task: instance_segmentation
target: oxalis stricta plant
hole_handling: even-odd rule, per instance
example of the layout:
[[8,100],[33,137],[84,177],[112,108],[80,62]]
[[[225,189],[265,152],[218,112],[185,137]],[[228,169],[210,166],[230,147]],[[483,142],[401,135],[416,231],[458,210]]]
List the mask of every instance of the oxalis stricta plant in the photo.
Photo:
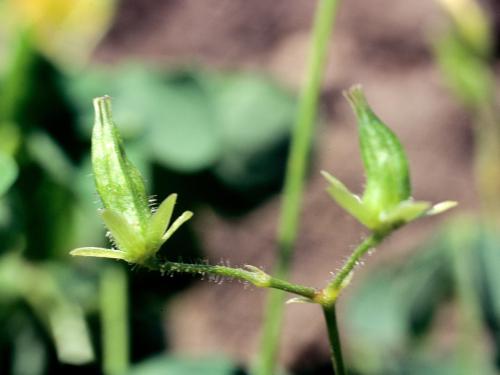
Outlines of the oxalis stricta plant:
[[332,361],[337,374],[345,374],[334,308],[339,294],[346,286],[354,268],[362,256],[398,228],[420,217],[438,214],[454,206],[455,202],[446,201],[433,206],[429,203],[412,199],[408,162],[402,146],[396,136],[371,110],[360,86],[355,86],[345,93],[357,117],[361,152],[366,178],[365,189],[361,197],[350,192],[344,184],[326,172],[322,172],[329,183],[328,191],[336,202],[372,232],[357,248],[325,287],[315,288],[296,284],[273,277],[257,267],[249,265],[239,268],[216,265],[179,263],[162,260],[157,255],[158,250],[179,227],[193,215],[186,211],[169,226],[176,199],[176,194],[169,195],[155,210],[150,207],[142,176],[127,158],[118,132],[112,120],[110,98],[106,96],[94,99],[95,121],[92,138],[92,161],[96,188],[104,207],[100,212],[114,248],[85,247],[72,250],[71,255],[112,258],[123,260],[131,264],[170,273],[212,274],[247,281],[258,287],[272,288],[296,294],[289,302],[307,302],[319,304],[324,310],[332,352]]

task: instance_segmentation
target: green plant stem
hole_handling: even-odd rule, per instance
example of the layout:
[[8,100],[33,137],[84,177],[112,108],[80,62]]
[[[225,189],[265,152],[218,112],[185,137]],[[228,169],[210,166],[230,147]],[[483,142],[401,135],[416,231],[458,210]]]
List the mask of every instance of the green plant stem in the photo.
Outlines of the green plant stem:
[[335,375],[345,375],[345,371],[341,346],[337,321],[336,314],[336,309],[335,304],[328,306],[323,306],[323,311],[327,328],[328,335],[330,346],[331,359]]
[[346,280],[351,274],[356,266],[364,255],[370,250],[382,242],[391,232],[385,232],[383,233],[373,233],[363,240],[363,241],[352,253],[340,270],[323,291],[322,301],[318,301],[323,305],[333,305],[335,302],[340,292],[346,284]]
[[295,294],[311,300],[314,300],[318,293],[318,289],[288,282],[271,276],[256,267],[246,265],[246,269],[216,265],[200,264],[192,264],[166,261],[148,265],[149,269],[158,270],[165,274],[180,273],[186,273],[203,276],[208,275],[215,275],[239,280],[250,283],[257,287],[266,288],[271,288]]
[[315,302],[322,305],[324,315],[326,323],[330,347],[332,364],[336,375],[344,375],[345,371],[337,320],[336,315],[335,303],[340,292],[346,285],[346,281],[360,260],[368,251],[382,242],[391,232],[385,232],[383,233],[373,233],[364,240],[352,253],[341,269],[331,281],[316,297]]
[[[274,274],[280,278],[287,278],[289,270],[298,229],[300,209],[305,176],[314,128],[321,82],[326,62],[328,42],[331,34],[338,7],[339,0],[319,0],[316,11],[313,29],[312,43],[306,76],[306,81],[300,100],[296,122],[292,136],[291,147],[287,165],[280,223],[277,240],[279,252]],[[273,375],[275,371],[275,364],[278,350],[283,310],[284,297],[281,292],[270,291],[265,317],[259,356],[255,371],[255,375]]]
[[129,365],[129,352],[128,309],[128,302],[127,293],[128,289],[127,276],[125,270],[121,267],[112,266],[105,269],[102,273],[100,287],[100,297],[102,329],[103,363],[103,373],[106,375],[121,375],[127,372]]
[[[487,351],[482,343],[484,342],[483,331],[481,323],[481,303],[477,288],[478,284],[478,275],[482,272],[481,265],[481,257],[490,250],[479,252],[475,244],[477,240],[469,233],[451,232],[449,253],[457,303],[459,331],[457,343],[458,355],[457,360],[460,370],[459,374],[470,374],[475,372],[483,374],[493,374],[497,372],[490,367],[491,361],[488,357]],[[488,233],[480,230],[480,236],[488,238]]]

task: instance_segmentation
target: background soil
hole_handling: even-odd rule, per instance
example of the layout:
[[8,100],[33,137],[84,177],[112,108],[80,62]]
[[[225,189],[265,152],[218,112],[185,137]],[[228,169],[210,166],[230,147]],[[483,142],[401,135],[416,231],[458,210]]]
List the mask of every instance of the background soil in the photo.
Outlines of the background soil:
[[[324,191],[325,183],[318,171],[324,169],[330,171],[358,192],[362,187],[363,176],[358,153],[354,118],[340,91],[355,83],[362,83],[375,110],[398,134],[406,148],[410,159],[415,197],[431,201],[458,200],[461,206],[451,215],[476,208],[477,202],[472,173],[472,131],[468,117],[450,95],[432,58],[431,41],[443,26],[444,18],[433,0],[410,1],[390,0],[349,0],[342,4],[331,45],[331,53],[322,92],[322,115],[316,138],[315,159],[307,184],[293,276],[294,281],[321,287],[363,235],[361,227],[336,206]],[[152,0],[123,0],[120,5],[116,21],[96,53],[96,59],[111,62],[139,57],[170,66],[193,64],[228,69],[263,71],[293,89],[300,88],[308,50],[309,32],[315,2],[308,0],[172,0],[159,2]],[[201,280],[180,296],[165,311],[168,342],[173,350],[184,353],[225,353],[242,361],[251,361],[258,345],[265,292],[229,282],[219,286]],[[232,264],[255,264],[270,271],[275,249],[275,237],[280,202],[277,195],[246,216],[236,219],[221,217],[208,210],[197,214],[196,226],[209,258],[216,262],[230,259]],[[287,305],[281,361],[290,365],[305,367],[309,361],[321,361],[327,357],[326,339],[320,309],[311,305]],[[389,259],[404,257],[450,215],[440,217],[420,221],[396,233],[356,275],[354,284],[372,267],[380,267]],[[340,325],[345,318],[341,308]],[[349,346],[349,333],[343,333]]]

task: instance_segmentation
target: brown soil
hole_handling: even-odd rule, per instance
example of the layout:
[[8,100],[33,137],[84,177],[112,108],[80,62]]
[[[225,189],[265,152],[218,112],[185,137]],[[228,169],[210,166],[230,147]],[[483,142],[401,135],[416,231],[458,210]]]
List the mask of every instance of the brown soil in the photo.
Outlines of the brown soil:
[[[429,41],[442,24],[441,14],[432,0],[409,1],[391,0],[349,0],[342,5],[331,46],[331,56],[323,89],[323,120],[318,130],[316,159],[307,187],[292,280],[321,287],[363,235],[363,230],[331,201],[324,191],[325,183],[317,171],[324,169],[332,172],[354,190],[361,189],[363,180],[353,116],[340,94],[343,89],[356,82],[362,83],[374,108],[400,137],[406,146],[413,172],[414,196],[434,202],[453,198],[461,203],[452,215],[477,207],[472,175],[471,125],[468,117],[450,95],[432,59]],[[100,60],[115,61],[136,56],[167,64],[196,63],[219,67],[260,70],[269,73],[290,87],[300,87],[308,48],[309,29],[315,2],[308,0],[173,0],[160,2],[152,0],[123,0],[115,24],[96,55]],[[205,281],[198,283],[179,297],[168,309],[165,319],[169,326],[169,340],[174,350],[184,353],[223,353],[243,361],[250,361],[257,350],[265,291],[227,282],[219,287]],[[230,259],[233,264],[252,264],[271,269],[280,202],[278,196],[241,219],[225,219],[209,211],[197,214],[196,225],[211,260]],[[290,364],[310,347],[320,356],[327,353],[323,322],[319,309],[312,305],[287,305],[281,361]],[[394,235],[356,275],[354,283],[370,268],[389,258],[402,256],[427,237],[449,214],[416,223]],[[349,332],[342,332],[348,340]]]

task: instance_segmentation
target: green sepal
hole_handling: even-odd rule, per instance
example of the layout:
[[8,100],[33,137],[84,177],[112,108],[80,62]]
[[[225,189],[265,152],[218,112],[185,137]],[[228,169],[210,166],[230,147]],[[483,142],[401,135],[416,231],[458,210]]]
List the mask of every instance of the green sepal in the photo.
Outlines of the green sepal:
[[162,202],[154,214],[151,216],[147,234],[148,251],[155,253],[164,242],[163,237],[170,223],[175,203],[177,198],[177,194],[171,194]]
[[83,248],[78,248],[71,251],[70,254],[73,256],[78,256],[97,257],[117,259],[124,260],[128,261],[126,253],[122,251],[118,250],[104,248],[96,247],[81,247]]
[[361,223],[369,228],[373,227],[375,223],[373,219],[371,219],[369,213],[364,206],[360,198],[356,195],[350,192],[348,188],[340,181],[325,171],[320,172],[330,184],[327,189],[328,192],[337,203]]
[[124,216],[111,210],[105,209],[101,211],[101,216],[113,239],[116,243],[116,246],[122,251],[126,253],[129,259],[136,259],[143,258],[145,254],[145,248],[146,248],[144,239],[141,235],[137,228],[130,224]]
[[455,201],[444,201],[437,204],[436,204],[430,209],[426,212],[426,216],[431,216],[435,215],[440,214],[458,205],[459,204]]
[[408,200],[402,202],[394,208],[388,211],[382,212],[380,215],[380,229],[384,227],[384,224],[389,227],[393,229],[416,219],[421,216],[425,215],[431,206],[432,205],[428,202]]
[[185,211],[175,220],[165,233],[162,238],[163,243],[169,239],[179,228],[182,225],[187,221],[194,215],[191,211]]

